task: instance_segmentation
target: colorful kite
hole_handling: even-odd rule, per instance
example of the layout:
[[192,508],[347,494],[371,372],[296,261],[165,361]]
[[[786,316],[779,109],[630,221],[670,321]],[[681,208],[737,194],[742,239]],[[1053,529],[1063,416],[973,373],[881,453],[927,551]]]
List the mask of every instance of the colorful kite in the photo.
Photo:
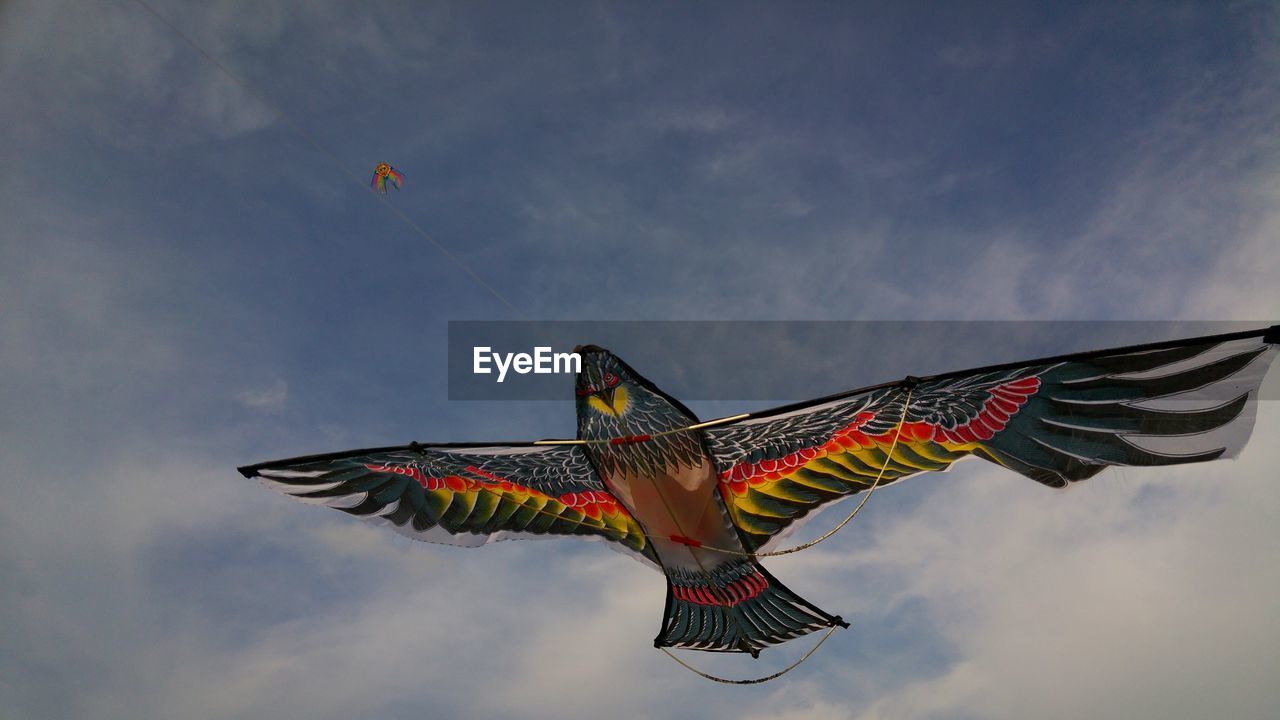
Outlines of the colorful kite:
[[403,179],[403,175],[391,166],[385,163],[380,163],[375,168],[370,187],[380,194],[386,194],[388,190],[388,180],[393,183],[395,188],[399,189]]
[[289,459],[239,469],[304,502],[328,505],[417,539],[468,546],[524,535],[570,535],[601,540],[655,567],[667,577],[666,609],[655,646],[758,654],[761,648],[846,623],[794,594],[758,562],[780,539],[825,505],[917,474],[945,470],[956,461],[976,456],[1056,489],[1090,478],[1109,466],[1159,466],[1212,460],[1237,454],[1251,433],[1258,388],[1280,341],[1280,328],[1079,354],[900,381],[799,404],[703,423],[681,404],[606,350],[593,346],[579,347],[583,367],[576,380],[578,439],[521,444],[414,444]]

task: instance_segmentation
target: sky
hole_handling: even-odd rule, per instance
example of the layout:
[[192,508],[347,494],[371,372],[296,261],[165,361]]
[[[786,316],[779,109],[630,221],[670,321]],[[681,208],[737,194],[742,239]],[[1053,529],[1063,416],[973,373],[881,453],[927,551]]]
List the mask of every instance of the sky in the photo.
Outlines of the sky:
[[[696,717],[793,718],[1280,717],[1280,597],[1277,402],[1261,401],[1253,441],[1236,460],[1161,470],[1117,469],[1061,493],[976,461],[878,493],[852,525],[815,549],[766,563],[792,590],[853,623],[785,679],[747,689],[710,684],[653,650],[665,590],[659,575],[594,543],[547,539],[466,549],[423,544],[275,494],[235,473],[236,466],[287,456],[408,442],[530,439],[573,435],[570,402],[449,401],[445,364],[449,320],[1215,320],[1276,322],[1280,296],[1280,11],[1274,3],[372,3],[149,0],[154,9],[242,81],[234,82],[136,1],[11,0],[0,5],[0,448],[0,712],[5,718]],[[804,653],[807,639],[752,659],[695,654],[690,661],[732,678],[767,674]],[[407,178],[387,207],[363,185],[374,163],[392,162]],[[813,358],[827,372],[814,396],[840,388],[847,359]],[[695,402],[704,418],[760,405]],[[949,367],[943,347],[919,365]]]

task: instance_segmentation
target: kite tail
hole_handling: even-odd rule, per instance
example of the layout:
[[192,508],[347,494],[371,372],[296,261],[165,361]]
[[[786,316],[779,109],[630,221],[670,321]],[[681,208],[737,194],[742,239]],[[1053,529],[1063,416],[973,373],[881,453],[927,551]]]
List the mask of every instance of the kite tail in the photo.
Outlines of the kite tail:
[[787,641],[820,629],[836,625],[849,627],[840,617],[829,615],[793,593],[754,560],[735,559],[704,572],[679,568],[669,568],[666,612],[661,633],[655,640],[655,647],[678,647],[721,652],[747,652],[757,657],[761,648]]

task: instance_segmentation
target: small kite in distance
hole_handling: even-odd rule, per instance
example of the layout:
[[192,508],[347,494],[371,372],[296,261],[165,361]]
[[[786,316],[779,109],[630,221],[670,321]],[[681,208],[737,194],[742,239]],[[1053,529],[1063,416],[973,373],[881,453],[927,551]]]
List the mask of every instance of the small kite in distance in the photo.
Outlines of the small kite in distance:
[[388,180],[393,183],[395,188],[399,189],[403,179],[402,174],[390,165],[385,163],[379,163],[375,168],[373,177],[371,181],[371,188],[375,191],[381,194],[387,194]]

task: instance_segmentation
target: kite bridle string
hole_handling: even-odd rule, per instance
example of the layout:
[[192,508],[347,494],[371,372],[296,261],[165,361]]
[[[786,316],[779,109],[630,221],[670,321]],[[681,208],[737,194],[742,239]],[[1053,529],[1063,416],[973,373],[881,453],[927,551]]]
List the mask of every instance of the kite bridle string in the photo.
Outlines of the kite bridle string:
[[735,415],[719,418],[686,426],[662,431],[650,434],[615,438],[591,439],[549,439],[534,441],[533,445],[612,445],[627,444],[644,441],[679,433],[692,431],[729,423],[751,417],[749,413]]
[[[915,384],[909,384],[896,430],[885,459],[875,479],[852,512],[841,522],[818,538],[798,546],[781,550],[754,553],[700,544],[701,548],[744,557],[772,557],[790,554],[809,548],[829,538],[854,519],[881,483],[899,443]],[[724,424],[745,418],[750,416],[743,414],[713,420],[684,427],[664,431],[647,436],[648,439]],[[618,444],[616,439],[580,440],[543,440],[535,442],[536,445],[569,445]]]
[[741,556],[756,557],[774,557],[793,553],[810,548],[831,537],[854,519],[875,491],[880,485],[899,442],[912,395],[913,387],[908,385],[901,416],[884,462],[874,481],[853,510],[846,518],[830,530],[815,539],[797,546],[780,550],[757,553],[752,553],[708,546],[702,546],[717,551]]
[[[809,548],[831,537],[854,519],[880,484],[899,443],[914,388],[914,384],[908,384],[901,415],[888,451],[876,478],[853,511],[840,523],[820,537],[798,546],[782,550],[762,553],[745,552],[733,549],[702,545],[690,548],[690,553],[708,583],[707,589],[714,594],[718,591],[709,572],[695,550],[707,550],[742,557],[757,558],[785,555]],[[786,668],[772,674],[758,678],[738,680],[715,676],[698,669],[682,660],[665,647],[658,647],[666,655],[688,670],[706,679],[724,684],[743,685],[757,684],[778,678],[796,668],[814,654],[834,632],[838,625],[831,625],[824,636],[806,653]],[[657,433],[649,437],[656,437],[695,430],[740,419],[746,416],[733,416]],[[680,530],[679,521],[660,489],[653,483],[656,492],[674,525]],[[564,444],[579,445],[597,443],[613,443],[611,439],[600,441],[538,441],[543,445]],[[531,508],[534,512],[559,520],[564,520],[563,516],[538,508]],[[503,494],[478,483],[474,488],[501,498]],[[599,525],[587,526],[601,531],[618,532],[604,524],[602,519]]]
[[[911,389],[909,388],[904,403],[902,417],[885,459],[876,478],[853,511],[842,521],[833,528],[819,537],[801,545],[786,549],[759,553],[742,552],[737,550],[700,544],[700,548],[745,557],[772,557],[790,554],[809,548],[829,538],[854,519],[880,484],[898,444],[901,433],[901,425],[904,420],[911,397]],[[710,422],[669,431],[652,435],[654,437],[682,432],[708,426]],[[591,441],[574,442],[553,440],[554,441],[538,441],[538,444],[550,445],[555,444],[586,444]],[[503,494],[478,484],[476,488],[501,498]],[[538,508],[534,511],[561,520],[562,516]],[[738,419],[744,416],[735,416],[711,422],[718,424]],[[600,530],[613,530],[602,524]],[[595,442],[610,442],[609,440]]]
[[658,648],[683,667],[704,678],[718,683],[736,685],[748,685],[764,683],[782,676],[799,666],[819,649],[839,626],[831,625],[821,639],[801,657],[790,665],[783,669],[770,675],[751,679],[732,679],[715,676],[698,669],[682,660],[665,647]]
[[[909,386],[902,414],[892,442],[876,478],[853,511],[841,522],[818,538],[798,546],[781,550],[758,553],[743,552],[737,550],[706,545],[698,546],[704,549],[745,557],[772,557],[790,554],[813,546],[829,538],[853,520],[880,484],[899,442],[902,424],[905,420],[913,389]],[[747,417],[746,415],[737,415],[653,434],[651,437],[657,437],[704,428],[714,425],[722,424]],[[594,441],[545,440],[534,443],[544,445],[574,445],[600,443],[611,443],[610,439]],[[504,498],[503,494],[478,483],[474,489],[490,493],[498,498]],[[537,508],[529,508],[536,512],[563,521],[563,516]],[[601,522],[597,529],[618,532]]]
[[[825,637],[799,661],[784,670],[764,678],[740,681],[717,678],[689,666],[664,648],[659,648],[682,665],[694,672],[719,682],[734,684],[753,684],[770,680],[788,672],[814,652],[825,641]],[[691,548],[690,553],[707,582],[707,590],[721,600],[727,600],[714,585],[714,581],[699,557]],[[654,482],[654,488],[675,525],[684,534],[679,522],[664,496]],[[563,516],[549,512],[542,508],[529,508],[538,514],[542,514],[557,520],[564,520]],[[501,493],[478,483],[474,489],[489,493],[500,499],[504,497]],[[607,526],[601,518],[598,525],[587,525],[595,529],[606,532],[621,532]],[[832,625],[827,634],[828,638],[837,626]],[[616,539],[620,541],[626,537],[626,532]],[[737,622],[732,615],[727,615],[732,621]],[[679,431],[688,430],[682,427]]]
[[[660,648],[678,662],[693,671],[703,675],[707,678],[733,684],[752,684],[765,681],[779,676],[789,671],[799,664],[799,661],[780,672],[765,678],[753,680],[739,681],[719,679],[696,670],[674,656],[664,648]],[[725,597],[714,585],[714,581],[694,549],[690,547],[690,553],[707,582],[707,590],[719,599],[728,602],[729,598]],[[651,477],[650,480],[654,489],[675,526],[684,534],[684,530],[666,498]],[[565,519],[557,514],[548,512],[542,508],[530,508],[536,513],[548,516],[558,520]],[[475,484],[475,488],[500,498],[504,497],[500,493],[480,484]],[[601,519],[599,525],[589,525],[594,529],[605,531],[613,531]],[[664,434],[687,431],[692,428],[681,428]],[[806,658],[823,643],[819,642],[801,661]],[[726,616],[736,624],[737,620],[731,615]],[[828,636],[837,627],[833,625],[828,632]],[[624,533],[618,540],[626,538]],[[706,424],[700,424],[703,428]]]

